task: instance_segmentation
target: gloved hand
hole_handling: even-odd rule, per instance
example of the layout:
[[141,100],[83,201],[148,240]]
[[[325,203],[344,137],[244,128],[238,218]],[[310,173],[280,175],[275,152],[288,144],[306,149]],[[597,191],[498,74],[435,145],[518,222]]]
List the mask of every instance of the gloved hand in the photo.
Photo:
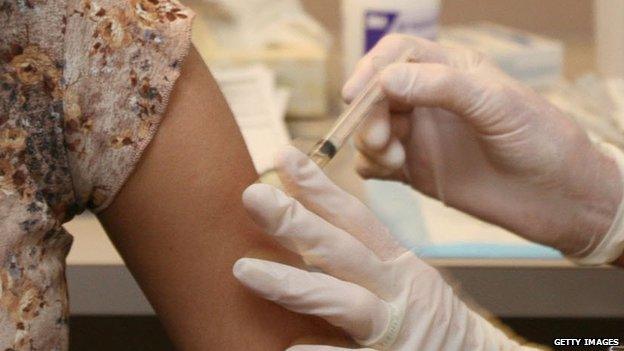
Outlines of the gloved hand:
[[[248,258],[239,259],[234,266],[234,275],[246,286],[261,296],[296,312],[318,316],[343,329],[368,350],[518,350],[523,348],[470,309],[458,298],[436,270],[399,245],[388,231],[362,203],[333,184],[316,165],[295,149],[291,148],[281,153],[276,166],[282,183],[291,197],[268,185],[256,184],[249,187],[243,196],[245,207],[258,225],[286,248],[300,255],[307,264],[325,272],[312,272],[272,262]],[[341,350],[328,346],[295,346],[288,350]]]
[[380,85],[388,98],[364,124],[359,133],[356,142],[361,158],[358,170],[362,176],[403,181],[419,191],[442,200],[448,205],[510,230],[530,240],[556,248],[568,255],[579,258],[592,253],[592,263],[617,258],[624,248],[611,246],[611,252],[595,252],[612,223],[622,198],[622,183],[616,163],[589,140],[585,132],[565,115],[534,92],[507,76],[480,54],[463,49],[446,47],[420,38],[392,35],[385,38],[360,61],[353,75],[342,90],[346,101],[353,99],[377,72],[380,63],[391,62],[409,47],[414,50],[412,63],[391,64],[380,72]]

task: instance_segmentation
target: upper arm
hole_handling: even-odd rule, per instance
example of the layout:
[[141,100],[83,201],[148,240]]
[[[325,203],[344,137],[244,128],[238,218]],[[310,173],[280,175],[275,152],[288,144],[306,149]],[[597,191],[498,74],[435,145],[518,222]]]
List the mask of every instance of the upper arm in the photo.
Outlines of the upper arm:
[[254,297],[243,289],[232,276],[231,267],[236,260],[251,251],[261,252],[279,259],[287,259],[288,255],[257,231],[242,207],[241,195],[244,188],[255,181],[257,176],[233,117],[210,74],[196,52],[192,49],[170,99],[166,114],[156,136],[144,153],[134,172],[110,206],[98,215],[108,233],[163,322],[176,347],[186,350],[282,350],[298,338],[311,335],[340,339],[341,334],[321,321],[289,313],[270,303]]

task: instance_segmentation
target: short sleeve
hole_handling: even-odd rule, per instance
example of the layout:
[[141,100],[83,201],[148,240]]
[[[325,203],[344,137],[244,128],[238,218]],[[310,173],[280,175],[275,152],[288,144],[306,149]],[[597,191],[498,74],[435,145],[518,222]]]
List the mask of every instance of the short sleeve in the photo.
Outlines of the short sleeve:
[[64,131],[70,166],[77,202],[82,206],[88,206],[95,212],[100,211],[109,205],[131,172],[155,133],[163,116],[173,86],[180,74],[181,64],[189,49],[191,24],[193,13],[175,0],[73,0],[69,2],[65,38],[65,60],[64,83],[66,87],[64,98]]
[[164,112],[170,92],[180,72],[181,63],[190,45],[189,33],[192,13],[174,0],[42,0],[0,1],[0,350],[67,350],[69,313],[65,275],[65,259],[73,238],[61,225],[87,206],[97,211],[107,207],[132,170],[155,133]]

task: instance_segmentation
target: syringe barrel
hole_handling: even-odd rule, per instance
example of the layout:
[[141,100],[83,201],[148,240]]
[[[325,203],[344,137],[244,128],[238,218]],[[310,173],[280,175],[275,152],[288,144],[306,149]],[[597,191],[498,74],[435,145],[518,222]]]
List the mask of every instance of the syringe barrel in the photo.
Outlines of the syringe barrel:
[[[384,99],[384,95],[379,84],[379,77],[375,76],[368,84],[362,92],[352,101],[344,112],[339,117],[332,129],[326,135],[311,151],[308,156],[321,167],[325,166],[333,157],[360,125],[368,116],[372,112],[374,105]],[[407,50],[393,62],[408,62],[411,57],[412,50]]]
[[340,116],[333,128],[327,135],[326,139],[332,142],[337,149],[340,149],[343,145],[372,111],[375,104],[381,101],[384,97],[376,79],[371,81],[365,89],[347,108]]

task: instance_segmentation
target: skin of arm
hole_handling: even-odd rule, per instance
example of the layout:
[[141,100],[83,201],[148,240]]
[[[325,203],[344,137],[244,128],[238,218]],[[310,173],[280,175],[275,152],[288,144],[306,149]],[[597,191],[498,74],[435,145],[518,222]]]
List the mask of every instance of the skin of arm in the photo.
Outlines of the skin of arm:
[[233,277],[231,269],[237,259],[252,252],[257,256],[290,262],[294,259],[272,242],[256,228],[244,210],[241,198],[242,191],[258,178],[234,119],[216,84],[196,51],[192,49],[183,67],[183,71],[174,89],[162,125],[131,176],[114,201],[99,217],[110,237],[159,316],[176,348],[182,350],[283,350],[297,341],[310,341],[309,336],[338,345],[348,345],[345,335],[319,319],[292,314],[274,304],[252,296]]

